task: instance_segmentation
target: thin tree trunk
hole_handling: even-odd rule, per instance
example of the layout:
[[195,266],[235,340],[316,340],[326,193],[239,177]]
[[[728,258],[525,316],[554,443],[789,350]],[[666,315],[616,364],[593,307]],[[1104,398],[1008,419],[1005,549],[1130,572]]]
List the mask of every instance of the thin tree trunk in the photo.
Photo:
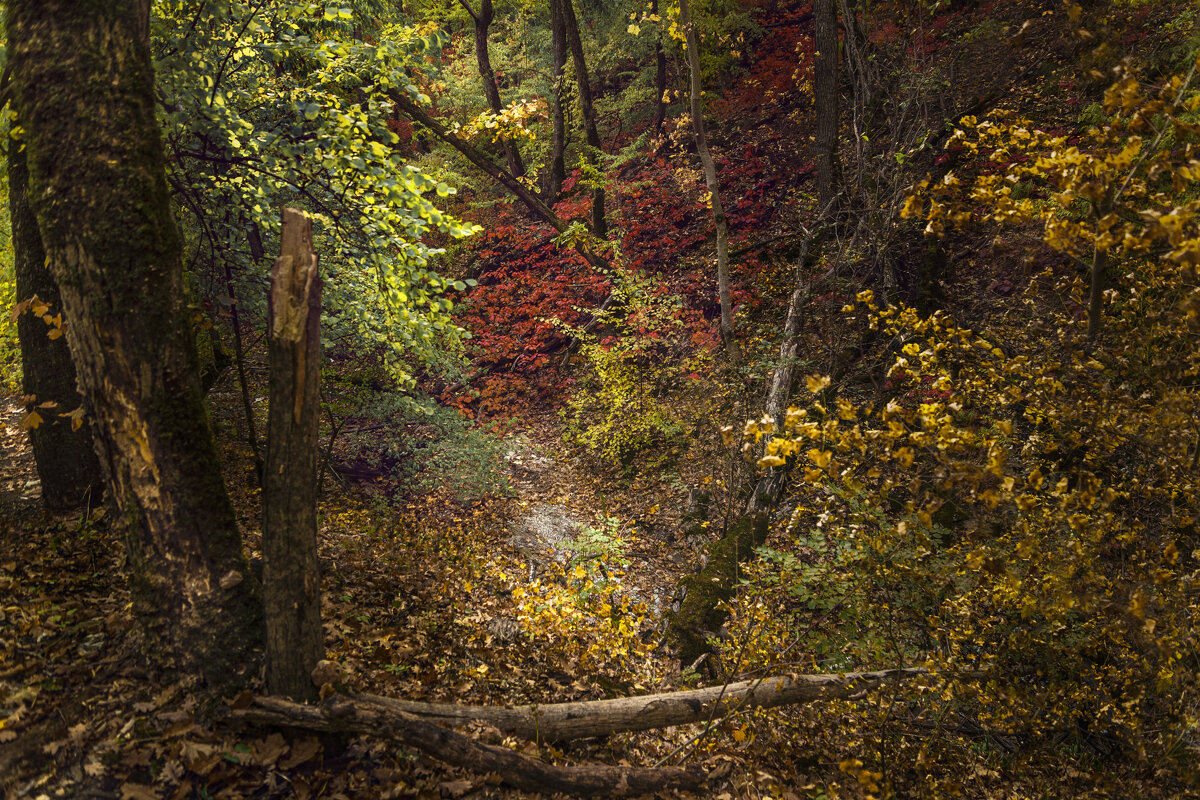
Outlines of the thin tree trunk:
[[553,205],[558,198],[565,178],[566,117],[564,101],[566,52],[567,51],[565,21],[559,0],[550,0],[550,10],[553,66],[553,106],[552,110],[553,132],[549,161],[543,185],[543,199],[549,205]]
[[16,0],[8,5],[7,29],[14,101],[26,133],[30,172],[30,194],[52,274],[61,291],[69,344],[92,422],[97,451],[107,475],[109,493],[125,525],[125,547],[134,600],[148,634],[148,655],[160,666],[200,672],[220,685],[244,676],[261,637],[261,610],[248,574],[234,513],[224,486],[202,396],[197,355],[184,288],[180,238],[172,217],[156,111],[150,54],[143,37],[147,4],[128,0],[82,4],[68,0]]
[[819,201],[823,207],[837,194],[840,183],[840,171],[837,150],[839,119],[839,83],[838,68],[839,52],[836,0],[814,0],[815,46],[816,50],[814,85],[816,120],[816,173]]
[[495,773],[505,784],[531,792],[560,793],[572,796],[639,796],[672,789],[698,790],[704,783],[705,774],[697,768],[684,769],[668,768],[661,769],[602,765],[557,766],[519,754],[508,748],[480,743],[467,736],[404,712],[396,712],[379,705],[339,699],[319,706],[290,703],[273,698],[258,698],[259,707],[233,712],[243,719],[262,724],[320,731],[368,733],[392,738],[450,764],[482,773]]
[[[600,170],[599,156],[603,151],[597,125],[588,72],[572,0],[551,0],[559,3],[565,26],[567,40],[572,56],[580,98],[586,140],[589,150],[585,152],[588,162],[598,173]],[[605,205],[605,190],[603,185],[597,185],[593,190],[592,227],[594,235],[601,239],[606,238],[607,232]]]
[[[99,501],[103,489],[104,479],[93,446],[90,420],[84,419],[82,426],[63,415],[82,407],[83,401],[76,388],[76,372],[66,338],[47,325],[40,316],[28,311],[16,318],[22,358],[23,394],[34,397],[33,404],[54,403],[54,407],[37,409],[43,421],[29,431],[44,503],[50,510],[64,510]],[[47,266],[41,237],[28,195],[29,174],[26,151],[18,141],[12,140],[9,149],[9,200],[17,300],[25,301],[35,297],[50,307],[46,314],[52,317],[62,312],[60,292]]]
[[697,150],[704,169],[716,234],[718,291],[720,302],[720,335],[731,361],[736,364],[740,361],[734,333],[734,327],[728,265],[728,224],[721,200],[717,172],[709,147],[704,121],[704,106],[702,96],[702,80],[698,40],[692,20],[688,0],[680,0],[680,19],[685,31],[687,56],[690,76],[691,113]]
[[268,332],[270,371],[270,399],[266,464],[263,495],[263,588],[266,628],[266,681],[270,692],[308,701],[317,696],[310,674],[324,655],[320,610],[320,580],[317,550],[317,496],[321,283],[316,255],[313,251],[311,220],[297,209],[283,209],[280,256],[274,265],[270,290]]
[[[489,159],[484,153],[450,131],[409,98],[399,93],[393,93],[390,97],[399,109],[457,150],[473,164],[518,198],[532,213],[561,233],[568,229],[569,225],[527,187]],[[606,260],[592,250],[584,243],[577,243],[574,248],[594,267],[602,271],[610,270],[610,266]]]
[[[493,113],[499,115],[503,109],[495,73],[490,61],[488,38],[490,25],[494,18],[494,9],[492,0],[480,0],[480,9],[477,14],[465,0],[458,0],[472,18],[474,25],[474,40],[478,72],[481,77],[484,93],[489,107]],[[522,177],[527,173],[516,143],[506,136],[501,142],[510,173],[516,177]]]
[[[723,625],[728,615],[721,602],[732,597],[740,573],[740,564],[750,558],[767,537],[770,510],[778,500],[787,480],[788,470],[784,467],[771,469],[754,482],[745,510],[719,540],[710,544],[708,562],[700,572],[683,578],[680,583],[684,595],[679,610],[669,616],[671,634],[678,648],[680,661],[688,665],[710,650],[706,639]],[[784,411],[796,378],[799,335],[801,329],[803,305],[811,293],[811,284],[802,280],[810,254],[819,245],[836,199],[832,197],[820,214],[812,230],[807,232],[797,263],[795,286],[790,298],[780,349],[780,363],[773,373],[764,412],[779,425],[783,424]]]
[[263,460],[257,436],[255,417],[249,389],[245,364],[245,350],[242,336],[239,311],[233,281],[231,266],[227,258],[224,267],[226,286],[230,307],[231,322],[235,348],[235,363],[247,427],[247,442],[251,449],[258,485],[262,484]]
[[[657,26],[655,42],[655,88],[656,92],[655,107],[655,113],[653,121],[653,129],[656,134],[661,134],[665,118],[665,113],[667,104],[665,99],[667,74],[666,56],[662,44],[662,29],[661,24]],[[658,15],[658,0],[651,0],[651,15]]]
[[559,742],[707,722],[741,711],[836,700],[878,688],[885,684],[915,679],[929,674],[923,668],[909,668],[866,672],[802,675],[779,675],[684,691],[603,700],[517,706],[471,706],[416,702],[363,694],[343,700],[338,714],[272,697],[257,697],[251,707],[235,712],[234,717],[261,724],[280,722],[312,730],[375,733],[391,719],[417,718],[446,727],[458,727],[478,720],[509,734],[536,741]]
[[[1103,297],[1109,258],[1106,250],[1096,247],[1093,256],[1090,273],[1090,282],[1087,335],[1089,341],[1096,341],[1101,333],[1103,312]],[[1096,220],[1102,220],[1111,210],[1111,202],[1107,201],[1096,204],[1093,208],[1093,215]]]

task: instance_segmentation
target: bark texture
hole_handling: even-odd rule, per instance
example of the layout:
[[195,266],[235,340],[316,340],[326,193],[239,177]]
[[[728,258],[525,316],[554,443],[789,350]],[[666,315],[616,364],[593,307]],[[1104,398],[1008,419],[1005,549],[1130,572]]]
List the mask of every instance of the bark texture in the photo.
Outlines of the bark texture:
[[738,711],[841,699],[874,689],[886,683],[910,680],[927,674],[924,669],[912,668],[862,672],[803,675],[782,675],[678,692],[592,701],[506,707],[422,703],[369,695],[357,696],[344,701],[338,714],[271,697],[257,697],[255,706],[236,712],[237,717],[260,723],[282,722],[314,730],[372,733],[387,725],[389,720],[401,720],[411,717],[445,726],[458,726],[479,720],[506,733],[537,741],[565,741],[711,721]]
[[298,704],[267,697],[256,699],[257,706],[234,714],[255,723],[338,733],[366,733],[388,736],[450,764],[467,768],[479,773],[496,773],[508,785],[531,792],[559,792],[573,796],[638,796],[669,789],[698,789],[703,785],[705,776],[699,769],[660,769],[599,765],[557,766],[518,754],[511,749],[480,743],[462,734],[406,713],[369,701],[338,699],[317,706]]
[[[660,135],[664,124],[667,103],[665,99],[667,75],[667,64],[662,39],[661,24],[656,31],[655,38],[655,88],[656,92],[655,111],[652,127],[656,135]],[[651,0],[650,10],[652,16],[659,13],[658,0]]]
[[683,578],[679,583],[684,595],[679,610],[668,616],[671,636],[677,646],[679,659],[684,666],[691,664],[710,649],[705,637],[718,631],[729,615],[721,606],[721,601],[731,598],[738,580],[741,563],[749,558],[757,547],[765,543],[769,529],[769,515],[765,510],[746,515],[737,520],[720,539],[708,546],[709,560],[701,571]]
[[820,204],[824,206],[832,200],[838,190],[840,182],[840,168],[837,152],[839,117],[839,70],[838,66],[839,50],[836,0],[814,0],[815,49],[814,86],[816,121],[816,177]]
[[[602,150],[602,145],[598,130],[595,110],[593,105],[589,75],[572,0],[550,0],[559,3],[575,70],[585,134],[585,139],[589,149],[585,155],[590,165],[598,171],[600,169],[598,157]],[[605,203],[605,191],[602,185],[593,188],[592,226],[594,235],[601,239],[606,238],[607,231]]]
[[125,543],[134,599],[150,638],[150,655],[160,666],[199,671],[218,684],[234,680],[261,637],[261,613],[250,582],[234,514],[226,493],[201,394],[197,355],[184,292],[180,240],[171,213],[155,107],[150,57],[144,34],[148,4],[129,0],[18,0],[9,4],[7,28],[14,102],[26,132],[32,200],[52,274],[61,292],[69,342],[112,498],[126,525]]
[[[17,324],[22,360],[23,394],[34,397],[37,405],[50,401],[58,405],[52,409],[38,411],[44,422],[29,432],[45,505],[52,510],[67,510],[87,503],[98,504],[103,491],[103,475],[93,447],[89,420],[73,431],[71,420],[59,415],[79,408],[84,402],[76,387],[76,374],[66,337],[49,338],[52,330],[39,316],[26,312],[18,317]],[[34,296],[50,306],[49,315],[61,314],[62,304],[58,288],[47,266],[42,240],[28,195],[29,177],[25,150],[16,142],[11,142],[9,153],[9,199],[17,299],[22,302]]]
[[553,131],[550,154],[543,181],[543,199],[549,205],[553,205],[560,193],[565,177],[566,119],[564,99],[566,75],[565,71],[567,47],[565,21],[560,3],[556,0],[550,0],[550,10],[553,74],[553,88],[552,109]]
[[270,368],[270,398],[263,503],[263,590],[266,627],[266,681],[270,692],[299,699],[315,699],[316,693],[310,674],[325,653],[320,614],[320,580],[317,550],[317,499],[321,284],[317,257],[313,250],[311,220],[297,209],[283,209],[281,255],[273,267],[269,301],[268,345]]
[[731,360],[735,362],[739,361],[734,334],[731,291],[728,268],[728,221],[722,204],[716,167],[710,151],[704,120],[704,110],[698,38],[692,20],[688,0],[680,0],[680,19],[685,31],[687,56],[690,78],[690,106],[697,151],[703,166],[708,190],[710,194],[710,205],[716,233],[718,291],[720,303],[720,334]]
[[[484,93],[490,110],[495,114],[500,114],[503,108],[495,73],[490,61],[488,38],[490,25],[494,18],[494,9],[492,0],[480,0],[479,12],[474,11],[466,0],[458,0],[474,21],[474,41],[478,72],[481,77]],[[506,138],[501,142],[510,173],[516,177],[524,177],[526,170],[515,141]]]

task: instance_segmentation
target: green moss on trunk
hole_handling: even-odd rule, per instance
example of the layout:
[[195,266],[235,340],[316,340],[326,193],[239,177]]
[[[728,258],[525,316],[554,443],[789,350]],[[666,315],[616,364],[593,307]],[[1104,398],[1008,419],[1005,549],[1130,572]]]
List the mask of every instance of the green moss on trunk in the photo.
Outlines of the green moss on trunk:
[[170,209],[163,152],[156,117],[150,56],[145,36],[148,4],[134,0],[18,0],[9,4],[7,27],[14,102],[23,125],[29,158],[30,194],[52,274],[61,291],[71,351],[92,415],[97,449],[105,465],[113,500],[130,527],[126,541],[136,601],[152,638],[153,654],[161,666],[201,672],[217,683],[227,683],[246,671],[251,651],[261,640],[261,617],[203,405],[195,344],[184,292],[180,240]]
[[709,546],[709,559],[703,570],[684,579],[681,584],[687,593],[679,610],[670,615],[669,622],[672,636],[677,646],[681,662],[686,665],[692,663],[709,649],[706,636],[720,629],[728,615],[721,603],[732,597],[741,564],[753,554],[756,548],[765,542],[770,518],[766,512],[760,512],[741,517],[722,538]]

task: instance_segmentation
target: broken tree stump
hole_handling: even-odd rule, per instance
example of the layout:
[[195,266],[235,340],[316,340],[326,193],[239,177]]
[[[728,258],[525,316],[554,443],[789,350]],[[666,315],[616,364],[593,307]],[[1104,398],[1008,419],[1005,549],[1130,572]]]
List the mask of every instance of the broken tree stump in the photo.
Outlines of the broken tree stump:
[[311,220],[298,209],[285,208],[282,215],[281,253],[274,266],[269,293],[268,345],[269,353],[269,416],[263,488],[263,589],[266,630],[266,683],[270,692],[299,700],[316,699],[316,690],[309,675],[325,652],[320,613],[320,579],[317,555],[317,492],[320,347],[320,310],[322,286],[318,271],[318,259],[313,249]]

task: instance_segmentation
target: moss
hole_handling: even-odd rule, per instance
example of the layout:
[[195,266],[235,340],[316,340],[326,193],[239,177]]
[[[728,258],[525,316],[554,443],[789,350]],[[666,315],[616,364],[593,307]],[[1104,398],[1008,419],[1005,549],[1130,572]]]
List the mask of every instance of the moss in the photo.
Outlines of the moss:
[[[127,537],[131,586],[144,605],[147,632],[161,666],[195,669],[217,684],[229,684],[248,665],[262,629],[257,594],[248,573],[234,513],[223,484],[200,387],[198,358],[184,289],[181,242],[171,211],[153,90],[153,76],[138,5],[134,0],[20,0],[9,4],[8,37],[14,101],[25,132],[32,202],[53,276],[61,289],[74,359],[88,393],[96,431],[109,471],[114,498],[130,525]],[[225,580],[235,571],[244,576],[241,582]]]
[[765,540],[768,530],[769,518],[765,511],[740,518],[720,540],[710,545],[708,562],[701,571],[684,579],[681,583],[686,593],[683,603],[678,611],[670,615],[669,624],[682,664],[691,664],[709,649],[706,636],[720,629],[728,615],[722,603],[732,597],[742,562],[748,559]]

